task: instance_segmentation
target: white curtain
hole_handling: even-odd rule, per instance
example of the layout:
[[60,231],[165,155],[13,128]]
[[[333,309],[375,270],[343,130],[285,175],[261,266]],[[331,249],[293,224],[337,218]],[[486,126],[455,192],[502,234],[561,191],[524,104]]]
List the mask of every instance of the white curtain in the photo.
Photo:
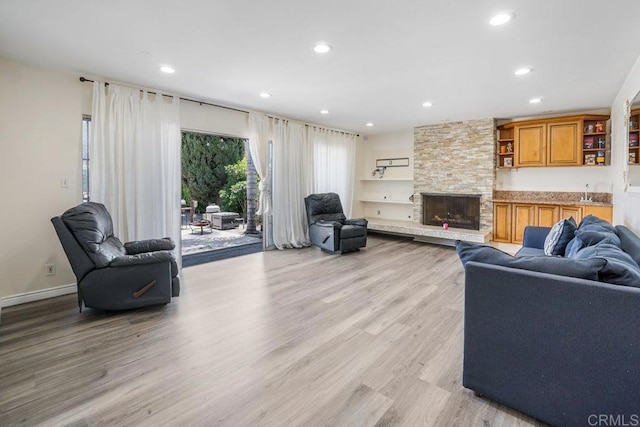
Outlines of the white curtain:
[[259,190],[259,198],[257,214],[271,214],[271,188],[269,187],[270,177],[268,177],[268,163],[269,149],[268,144],[271,139],[272,129],[272,123],[270,119],[262,114],[249,113],[249,127],[250,131],[249,144],[251,154],[257,173],[260,177]]
[[90,197],[92,201],[103,203],[112,215],[115,235],[124,241],[170,236],[177,244],[176,255],[180,261],[180,157],[181,137],[179,100],[175,97],[168,100],[159,93],[153,97],[145,91],[96,82],[93,87],[92,138],[90,146]]
[[[335,192],[340,195],[345,215],[350,216],[352,207],[353,197],[355,158],[355,135],[309,126],[284,120],[271,118],[258,114],[249,114],[250,138],[250,150],[262,181],[268,181],[268,145],[270,140],[273,145],[272,188],[261,185],[260,192],[262,213],[271,212],[273,219],[272,236],[274,245],[279,249],[304,247],[310,245],[304,198],[310,194],[324,192]],[[271,195],[272,205],[267,204]]]
[[303,124],[278,120],[273,127],[273,186],[272,190],[273,204],[273,242],[278,249],[289,248],[298,248],[310,245],[306,220],[306,213],[303,199],[312,192],[312,170],[313,166],[312,157],[313,153],[308,140],[307,130]]
[[309,129],[310,138],[313,146],[314,168],[314,178],[313,193],[336,192],[340,197],[344,212],[347,218],[351,217],[355,176],[356,135],[314,127]]

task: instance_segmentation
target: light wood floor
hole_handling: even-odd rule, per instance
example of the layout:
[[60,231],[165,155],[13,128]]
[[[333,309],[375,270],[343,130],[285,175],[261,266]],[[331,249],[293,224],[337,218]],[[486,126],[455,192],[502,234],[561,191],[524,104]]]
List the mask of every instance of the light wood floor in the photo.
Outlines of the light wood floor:
[[74,295],[3,309],[0,330],[0,426],[27,425],[270,426],[488,426],[539,425],[533,419],[477,396],[461,386],[463,307],[463,271],[454,249],[380,236],[370,236],[368,247],[359,252],[340,256],[326,255],[316,248],[259,253],[184,269],[183,295],[166,306],[109,315],[89,309],[79,315]]

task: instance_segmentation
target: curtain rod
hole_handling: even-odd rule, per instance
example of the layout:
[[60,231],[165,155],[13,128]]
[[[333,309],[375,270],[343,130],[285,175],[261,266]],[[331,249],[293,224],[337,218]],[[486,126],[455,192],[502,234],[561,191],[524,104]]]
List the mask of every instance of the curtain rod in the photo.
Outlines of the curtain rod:
[[[250,111],[243,110],[221,105],[190,99],[189,98],[177,97],[181,100],[215,107],[250,114]],[[349,132],[338,130],[326,128],[319,126],[308,124],[303,125],[307,127],[312,127],[318,129],[324,129],[342,133],[346,135],[355,135],[357,138],[361,135]],[[89,82],[93,83],[95,80],[88,79],[83,76],[79,77],[79,82]],[[265,114],[267,117],[280,120],[288,121],[290,120],[278,117]],[[152,91],[148,91],[146,92],[157,96],[157,93]],[[174,97],[173,95],[163,94],[161,95],[169,97]],[[109,86],[109,83],[105,81],[105,85]]]
[[[247,111],[230,107],[214,104],[202,101],[193,100],[188,98],[178,97],[180,100],[192,102],[197,103],[201,105],[206,105],[226,109],[239,112],[246,113],[250,113]],[[80,82],[94,82],[94,80],[88,79],[82,76],[79,78]],[[158,93],[151,91],[146,91],[151,94],[155,95]],[[172,97],[172,95],[162,94],[163,96]],[[105,85],[109,86],[109,83],[105,81]]]

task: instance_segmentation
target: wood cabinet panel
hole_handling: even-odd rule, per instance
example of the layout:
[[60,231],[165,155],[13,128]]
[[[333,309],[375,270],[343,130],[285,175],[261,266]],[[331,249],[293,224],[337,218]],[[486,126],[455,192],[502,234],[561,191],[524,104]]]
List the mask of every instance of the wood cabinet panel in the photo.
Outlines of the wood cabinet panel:
[[606,206],[584,206],[583,209],[584,216],[589,215],[593,215],[599,218],[607,221],[611,223],[612,221],[612,207]]
[[546,124],[535,124],[537,125],[520,126],[516,127],[515,150],[515,167],[522,167],[545,166],[546,162],[545,154],[546,148]]
[[555,123],[548,124],[548,135],[547,142],[548,146],[547,153],[547,166],[576,166],[581,164],[581,153],[579,141],[579,121],[571,121],[573,122]]
[[612,206],[591,206],[587,205],[581,206],[538,205],[526,203],[495,202],[494,207],[494,222],[493,241],[518,244],[523,244],[524,228],[529,225],[551,227],[561,219],[573,217],[578,226],[585,215],[593,215],[612,223]]
[[578,206],[560,206],[560,219],[565,219],[571,217],[573,217],[577,224],[579,225],[583,217],[582,212],[582,208]]
[[524,228],[529,225],[536,225],[535,206],[531,204],[512,204],[512,211],[513,215],[512,222],[512,242],[518,244],[522,244],[523,240]]
[[512,217],[511,204],[509,203],[494,203],[494,218],[493,237],[493,241],[500,242],[511,242]]
[[[496,143],[496,168],[580,166],[607,164],[609,145],[606,141],[608,137],[607,121],[610,116],[585,114],[550,118],[542,118],[523,121],[515,121],[498,126],[498,139]],[[629,132],[637,139],[640,132],[637,128]],[[640,148],[636,146],[629,151],[640,153]],[[506,149],[513,142],[513,153]],[[640,154],[637,154],[636,160],[640,165]],[[605,148],[601,146],[601,139],[605,144]]]
[[537,226],[543,226],[550,227],[559,221],[559,206],[547,205],[536,205],[536,210]]

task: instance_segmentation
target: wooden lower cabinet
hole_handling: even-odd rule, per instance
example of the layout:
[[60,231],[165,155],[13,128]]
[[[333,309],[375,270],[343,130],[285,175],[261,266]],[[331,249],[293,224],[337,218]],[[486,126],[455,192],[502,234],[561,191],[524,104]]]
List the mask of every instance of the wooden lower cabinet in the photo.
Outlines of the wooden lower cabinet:
[[560,217],[559,213],[560,211],[560,207],[551,205],[536,205],[535,209],[536,211],[537,225],[550,227],[559,221]]
[[535,205],[529,204],[513,204],[512,207],[513,216],[512,223],[512,243],[522,244],[523,240],[524,228],[529,225],[536,225]]
[[529,225],[551,227],[561,219],[573,217],[578,225],[584,216],[593,215],[610,222],[612,221],[612,206],[562,206],[545,204],[541,205],[518,203],[496,202],[494,206],[494,226],[493,241],[499,242],[519,244],[523,243],[524,228]]
[[607,206],[587,206],[589,205],[583,207],[583,216],[592,215],[607,221],[611,223],[612,221],[612,208]]
[[573,217],[577,224],[579,225],[583,217],[582,212],[582,207],[576,206],[560,206],[560,218],[565,219],[571,217]]
[[512,212],[510,203],[494,203],[494,218],[493,237],[493,241],[500,242],[511,242],[511,228]]

